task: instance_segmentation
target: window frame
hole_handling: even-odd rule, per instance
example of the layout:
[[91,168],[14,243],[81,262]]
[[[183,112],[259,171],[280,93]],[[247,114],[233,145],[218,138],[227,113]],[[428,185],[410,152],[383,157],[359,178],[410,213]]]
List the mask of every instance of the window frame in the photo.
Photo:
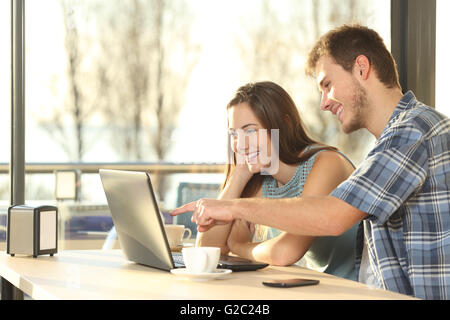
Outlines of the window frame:
[[436,0],[422,1],[424,0],[391,0],[391,52],[397,64],[400,83],[404,93],[411,89],[419,100],[431,107],[435,108],[436,40]]

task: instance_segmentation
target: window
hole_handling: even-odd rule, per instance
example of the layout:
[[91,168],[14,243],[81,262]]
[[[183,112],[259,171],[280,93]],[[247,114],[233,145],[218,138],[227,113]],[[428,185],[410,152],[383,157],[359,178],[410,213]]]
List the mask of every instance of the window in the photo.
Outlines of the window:
[[[94,0],[87,1],[50,0],[46,1],[27,1],[26,6],[26,163],[47,163],[49,167],[61,167],[61,163],[100,163],[106,164],[123,163],[133,166],[140,163],[173,164],[187,163],[208,164],[224,163],[226,159],[226,104],[238,87],[248,82],[271,79],[284,87],[296,101],[301,114],[311,133],[320,140],[340,148],[357,163],[361,161],[374,140],[368,133],[343,134],[337,121],[330,115],[319,111],[319,94],[314,80],[304,76],[304,65],[307,52],[318,37],[331,28],[345,23],[358,22],[376,29],[390,47],[390,1],[317,0],[263,0],[214,2],[206,0],[189,1],[185,0],[122,1]],[[79,199],[59,201],[66,235],[71,232],[70,240],[89,239],[100,245],[111,226],[105,197],[97,173],[81,173]],[[210,173],[188,172],[165,175],[156,175],[160,200],[163,208],[172,208],[177,205],[179,187],[188,183],[220,184],[223,178],[222,173],[215,169]],[[54,200],[55,178],[49,168],[26,175],[26,199],[30,201]],[[87,218],[99,215],[98,225],[88,230]]]
[[437,0],[436,5],[436,109],[450,117],[450,106],[447,100],[446,93],[447,78],[450,73],[450,63],[446,55],[450,49],[450,45],[447,39],[446,31],[450,29],[450,23],[448,16],[450,13],[450,2],[443,0]]

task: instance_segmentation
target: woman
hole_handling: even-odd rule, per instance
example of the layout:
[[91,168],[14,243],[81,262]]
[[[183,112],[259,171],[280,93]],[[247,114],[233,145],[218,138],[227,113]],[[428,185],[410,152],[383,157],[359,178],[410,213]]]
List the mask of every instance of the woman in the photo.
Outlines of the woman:
[[[230,164],[227,166],[226,177],[218,199],[232,199],[242,197],[287,198],[291,197],[327,195],[351,174],[354,168],[351,162],[334,148],[316,142],[307,135],[295,104],[286,91],[273,82],[260,82],[240,87],[227,106],[228,122],[231,150]],[[237,220],[232,224],[219,226],[198,235],[197,244],[201,246],[219,246],[224,254],[230,252],[246,258],[282,266],[298,263],[302,257],[309,268],[346,278],[356,280],[355,267],[355,255],[356,225],[339,237],[318,237],[293,235],[279,230],[258,225],[254,226],[245,221]]]

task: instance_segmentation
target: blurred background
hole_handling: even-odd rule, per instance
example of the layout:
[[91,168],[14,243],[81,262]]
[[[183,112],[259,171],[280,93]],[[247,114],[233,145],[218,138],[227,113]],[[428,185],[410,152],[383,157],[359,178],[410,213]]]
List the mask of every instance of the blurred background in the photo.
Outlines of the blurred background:
[[[271,80],[285,88],[296,102],[302,118],[313,138],[337,147],[358,164],[372,147],[375,140],[367,131],[359,131],[346,136],[334,116],[319,110],[320,97],[314,79],[305,76],[304,67],[308,51],[321,34],[340,24],[357,22],[375,29],[385,40],[387,47],[391,47],[390,0],[234,0],[222,1],[200,0],[47,0],[25,2],[25,61],[26,145],[25,152],[27,167],[25,194],[26,203],[44,203],[57,205],[60,213],[60,249],[95,249],[104,246],[106,237],[113,226],[97,169],[103,167],[150,172],[161,208],[165,212],[183,203],[203,197],[215,197],[223,178],[223,171],[227,156],[226,105],[238,87],[248,82]],[[0,1],[0,40],[3,44],[0,53],[0,131],[0,244],[4,249],[6,216],[10,195],[9,179],[11,104],[11,1]],[[450,10],[445,0],[437,0],[436,78],[443,77],[449,67],[443,56],[449,49],[443,34],[449,27],[443,15]],[[443,81],[436,80],[436,107],[447,115],[450,111],[443,109]],[[166,213],[166,223],[174,222]],[[190,224],[188,220],[176,222]]]

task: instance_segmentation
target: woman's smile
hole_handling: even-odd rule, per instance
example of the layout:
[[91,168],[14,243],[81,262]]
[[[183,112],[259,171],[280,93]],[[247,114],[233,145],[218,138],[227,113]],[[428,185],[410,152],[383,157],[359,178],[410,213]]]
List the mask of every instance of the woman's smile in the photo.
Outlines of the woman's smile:
[[246,159],[247,163],[255,164],[257,162],[257,158],[259,154],[259,151],[254,151],[256,152],[248,153],[246,155]]

